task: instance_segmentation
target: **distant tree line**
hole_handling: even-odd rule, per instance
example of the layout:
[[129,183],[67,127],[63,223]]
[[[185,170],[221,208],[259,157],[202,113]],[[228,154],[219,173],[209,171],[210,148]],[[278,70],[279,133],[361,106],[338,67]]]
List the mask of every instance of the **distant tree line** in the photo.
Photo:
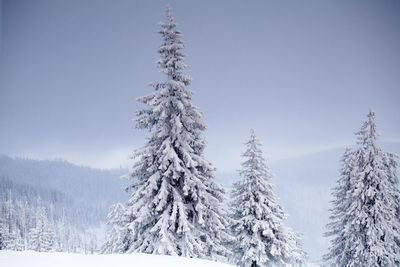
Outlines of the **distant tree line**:
[[[70,212],[58,204],[65,202],[64,196],[58,192],[47,191],[46,193],[40,191],[27,185],[16,185],[10,180],[3,178],[0,181],[0,249],[19,250],[32,250],[44,252],[47,251],[58,251],[80,253],[94,253],[97,249],[97,238],[95,234],[77,227],[71,220]],[[41,196],[49,196],[49,199],[44,201]],[[83,212],[79,211],[77,215]]]

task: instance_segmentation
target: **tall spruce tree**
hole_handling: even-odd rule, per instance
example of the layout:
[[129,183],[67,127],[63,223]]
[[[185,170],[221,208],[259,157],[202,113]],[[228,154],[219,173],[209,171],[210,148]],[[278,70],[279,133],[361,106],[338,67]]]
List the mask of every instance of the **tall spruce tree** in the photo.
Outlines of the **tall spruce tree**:
[[305,255],[300,246],[300,238],[282,223],[287,216],[278,202],[270,182],[272,176],[260,149],[261,144],[252,129],[250,139],[246,142],[247,150],[241,155],[246,159],[242,164],[243,169],[239,172],[242,179],[234,184],[232,192],[232,197],[233,201],[231,202],[233,225],[232,229],[235,239],[233,246],[233,254],[236,258],[236,262],[242,266],[298,266],[302,264]]
[[152,133],[144,147],[134,152],[134,156],[137,160],[130,177],[132,183],[127,189],[132,191],[131,198],[127,201],[124,216],[117,222],[124,222],[121,231],[126,233],[123,239],[122,252],[139,252],[215,259],[228,253],[222,242],[230,236],[227,227],[227,215],[221,206],[224,196],[224,188],[213,180],[215,168],[204,158],[203,153],[206,143],[201,134],[206,128],[202,118],[202,114],[192,103],[192,93],[186,87],[190,85],[191,77],[182,71],[187,66],[183,61],[184,56],[181,51],[184,47],[181,37],[181,33],[177,29],[169,7],[166,9],[166,22],[160,23],[163,42],[158,51],[161,57],[157,64],[160,71],[166,75],[166,81],[153,83],[154,92],[138,99],[149,107],[137,112],[137,128],[149,129]]
[[356,134],[358,139],[357,146],[352,153],[345,153],[342,173],[333,194],[334,198],[331,218],[332,222],[328,225],[329,231],[327,235],[332,236],[330,252],[324,258],[333,266],[349,267],[362,266],[398,266],[400,262],[399,240],[400,235],[399,228],[399,220],[397,216],[399,195],[396,158],[393,154],[383,152],[376,142],[378,137],[375,121],[375,112],[370,110],[367,120]]

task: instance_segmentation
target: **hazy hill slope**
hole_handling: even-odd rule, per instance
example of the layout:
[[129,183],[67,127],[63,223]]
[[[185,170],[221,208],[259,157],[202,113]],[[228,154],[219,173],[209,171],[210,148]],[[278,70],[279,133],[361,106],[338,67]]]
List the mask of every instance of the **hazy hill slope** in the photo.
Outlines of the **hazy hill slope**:
[[50,202],[54,200],[48,195],[60,196],[64,202],[58,203],[64,205],[63,208],[70,210],[80,210],[81,216],[87,217],[88,224],[98,224],[101,220],[105,220],[107,212],[109,206],[119,201],[123,201],[127,196],[122,189],[126,183],[120,176],[127,173],[127,170],[100,170],[87,167],[79,166],[61,160],[53,161],[46,161],[26,159],[15,159],[5,156],[0,156],[0,177],[3,185],[0,194],[4,194],[11,189],[14,198],[18,198],[18,194],[22,194],[28,188],[41,198],[43,202]]

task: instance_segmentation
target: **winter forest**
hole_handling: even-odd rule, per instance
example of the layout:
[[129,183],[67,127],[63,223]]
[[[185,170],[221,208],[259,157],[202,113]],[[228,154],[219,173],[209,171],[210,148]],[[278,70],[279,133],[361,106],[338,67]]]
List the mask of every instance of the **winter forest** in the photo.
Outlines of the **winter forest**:
[[[182,34],[181,29],[186,29],[172,6],[178,9],[183,21],[191,21],[190,14],[185,17],[177,2],[166,6],[164,19],[153,30],[158,32],[158,42],[156,67],[158,71],[146,94],[136,94],[134,90],[127,93],[138,102],[129,131],[137,133],[135,145],[129,147],[128,163],[118,162],[119,167],[94,167],[63,159],[49,160],[42,157],[21,156],[0,152],[0,186],[0,266],[69,266],[73,264],[77,266],[216,266],[270,267],[309,266],[367,267],[400,266],[400,207],[399,164],[400,142],[392,141],[398,136],[398,97],[385,102],[396,101],[394,113],[381,112],[381,102],[366,101],[362,107],[354,104],[352,110],[364,114],[354,121],[341,115],[339,125],[351,120],[350,131],[335,130],[348,139],[340,144],[287,156],[273,156],[281,149],[270,147],[269,134],[280,129],[254,123],[254,118],[267,118],[256,105],[262,96],[249,91],[252,101],[250,105],[235,105],[236,113],[224,110],[230,101],[240,101],[241,97],[233,99],[225,92],[206,91],[208,95],[204,96],[200,85],[187,73],[196,68],[185,63],[189,54],[203,51],[207,61],[206,68],[211,72],[218,71],[219,58],[208,52],[214,41],[206,31],[199,31],[198,36]],[[227,122],[240,129],[242,140],[233,131],[218,135],[218,143],[207,140],[207,132],[221,123],[213,118],[219,112],[225,114]],[[283,121],[280,135],[299,139],[299,147],[308,143],[302,137],[301,122]],[[318,136],[329,135],[328,118],[324,118],[315,128]],[[96,103],[96,95],[92,95],[86,108],[97,105],[102,110],[116,109],[120,103],[110,106]],[[216,109],[203,111],[201,103],[213,104],[217,94],[223,95]],[[78,94],[69,98],[68,109],[79,109]],[[204,37],[210,46],[200,51],[195,43]],[[224,78],[240,81],[247,73],[235,73]],[[275,95],[271,93],[260,105],[272,105]],[[367,98],[355,93],[350,102],[362,102]],[[219,169],[220,162],[226,162],[233,166],[229,171]],[[87,138],[88,143],[105,134],[101,131]],[[247,80],[253,78],[260,73],[255,69],[248,72]],[[248,53],[235,47],[233,57]],[[102,123],[108,120],[106,113],[100,113],[98,120]],[[4,9],[11,12],[15,6],[3,3]],[[252,82],[245,82],[242,94],[246,94],[246,86],[252,86]],[[332,112],[340,112],[341,106],[335,104]],[[397,123],[387,123],[385,116],[393,118]],[[235,150],[222,146],[228,141]],[[198,103],[198,98],[204,97],[208,101]],[[227,61],[226,70],[234,69]],[[37,142],[43,151],[48,148]],[[394,95],[399,97],[397,84]],[[290,105],[289,100],[278,105]],[[261,79],[269,79],[266,72]],[[134,27],[143,27],[138,21]],[[69,118],[56,118],[68,122]],[[244,110],[247,117],[239,115]],[[94,150],[100,157],[100,150]]]

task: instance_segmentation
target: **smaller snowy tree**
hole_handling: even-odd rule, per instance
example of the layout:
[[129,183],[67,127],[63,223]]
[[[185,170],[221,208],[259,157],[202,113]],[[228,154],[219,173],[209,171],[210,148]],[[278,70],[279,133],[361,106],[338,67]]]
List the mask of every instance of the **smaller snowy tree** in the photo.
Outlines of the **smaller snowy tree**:
[[234,184],[232,192],[233,201],[231,201],[233,225],[233,233],[237,240],[233,245],[233,253],[236,258],[236,262],[242,266],[298,266],[302,264],[305,255],[300,246],[300,238],[282,223],[287,216],[280,205],[277,202],[270,180],[272,176],[263,157],[262,152],[260,148],[261,144],[252,129],[250,139],[246,142],[247,150],[241,155],[246,159],[242,164],[243,169],[239,172],[242,179]]
[[6,248],[5,240],[5,236],[4,232],[5,232],[2,224],[0,224],[0,250],[2,250]]
[[337,186],[333,190],[332,194],[334,198],[332,202],[333,207],[330,209],[331,213],[330,217],[331,221],[327,226],[329,230],[324,236],[333,236],[335,237],[331,242],[330,250],[328,254],[324,255],[324,259],[329,261],[329,259],[337,257],[342,261],[346,261],[349,256],[345,249],[347,241],[343,226],[345,225],[348,218],[346,215],[350,205],[351,193],[351,184],[355,176],[356,164],[355,152],[350,149],[352,148],[346,148],[341,160],[342,167],[340,173],[340,177],[337,182]]
[[36,225],[35,227],[31,229],[30,234],[30,249],[41,252],[47,252],[53,250],[54,236],[49,223],[45,209],[43,207],[39,207],[37,212]]
[[129,229],[126,227],[127,219],[125,215],[126,208],[121,202],[111,206],[107,217],[108,221],[110,228],[107,235],[106,241],[102,248],[102,253],[121,253],[125,252],[128,248],[127,238]]
[[7,230],[6,228],[2,236],[3,238],[3,243],[4,249],[9,250],[15,250],[16,245],[16,241],[17,237],[15,231],[9,232],[8,228]]
[[14,250],[18,251],[22,251],[25,250],[25,244],[24,240],[25,241],[20,231],[18,230],[16,234],[15,245]]
[[399,226],[399,220],[397,216],[399,196],[398,181],[396,171],[397,166],[396,157],[392,154],[383,152],[376,142],[378,134],[376,130],[375,117],[375,112],[370,110],[367,120],[356,134],[358,138],[357,146],[354,151],[345,153],[341,177],[335,190],[331,219],[332,223],[327,226],[331,230],[326,235],[334,237],[331,241],[331,248],[325,259],[333,266],[347,267],[366,266],[376,267],[389,266],[399,266],[400,262],[399,239],[400,235]]

